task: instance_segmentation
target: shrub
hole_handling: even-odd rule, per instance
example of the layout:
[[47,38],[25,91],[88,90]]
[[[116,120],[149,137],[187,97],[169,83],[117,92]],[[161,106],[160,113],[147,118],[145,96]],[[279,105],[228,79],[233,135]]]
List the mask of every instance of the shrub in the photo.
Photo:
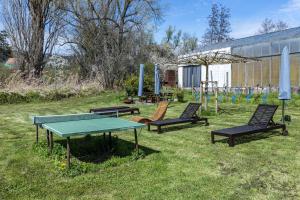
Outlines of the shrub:
[[[132,76],[126,80],[125,83],[125,89],[128,96],[136,96],[138,93],[139,78],[136,76]],[[153,92],[154,90],[154,77],[147,75],[144,77],[143,92]]]
[[28,102],[32,102],[39,101],[44,99],[43,97],[39,92],[35,91],[29,91],[29,92],[25,94],[25,96]]
[[7,97],[7,103],[13,104],[14,103],[28,102],[27,101],[27,100],[26,96],[24,96],[21,94],[14,92],[10,93],[9,94]]
[[8,99],[9,93],[5,92],[0,92],[0,104],[3,104],[8,103]]
[[176,92],[176,96],[178,100],[178,102],[184,102],[184,90],[180,89],[177,89]]

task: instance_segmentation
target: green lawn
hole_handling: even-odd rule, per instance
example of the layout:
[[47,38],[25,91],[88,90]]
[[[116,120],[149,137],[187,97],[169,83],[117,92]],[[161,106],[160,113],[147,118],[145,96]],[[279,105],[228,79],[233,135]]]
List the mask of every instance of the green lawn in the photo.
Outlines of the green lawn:
[[[222,106],[233,109],[232,115],[226,114],[209,116],[210,126],[192,125],[185,125],[183,129],[171,127],[159,135],[154,132],[148,132],[145,127],[139,135],[139,142],[143,153],[138,156],[133,152],[134,137],[131,130],[114,134],[112,154],[105,150],[101,134],[92,137],[78,138],[72,140],[72,170],[65,170],[65,141],[55,136],[55,146],[53,155],[48,155],[45,143],[45,135],[41,134],[41,145],[35,145],[35,129],[30,120],[30,116],[34,115],[79,113],[88,111],[90,108],[120,104],[116,94],[106,93],[100,96],[85,98],[75,98],[58,102],[54,102],[8,105],[0,105],[0,199],[300,199],[300,111],[296,104],[290,104],[287,111],[292,117],[292,123],[288,126],[289,136],[281,136],[279,132],[266,133],[240,139],[234,148],[229,148],[225,140],[212,145],[210,141],[210,131],[216,129],[242,124],[247,122],[256,106],[251,104],[235,105],[227,104]],[[187,103],[172,103],[166,117],[176,117],[182,112]],[[153,112],[155,105],[139,105],[142,115],[147,116]],[[279,110],[276,116],[277,121],[280,117]],[[131,116],[124,116],[130,119]]]

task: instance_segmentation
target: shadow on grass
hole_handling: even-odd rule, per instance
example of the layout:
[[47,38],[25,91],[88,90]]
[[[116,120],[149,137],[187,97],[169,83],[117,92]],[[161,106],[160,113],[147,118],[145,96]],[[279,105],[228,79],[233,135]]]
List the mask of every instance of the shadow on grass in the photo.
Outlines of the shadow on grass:
[[[265,132],[253,134],[243,136],[235,138],[235,145],[237,145],[251,142],[255,141],[269,138],[278,136],[282,136],[281,132],[279,131],[272,131],[268,132]],[[229,139],[226,137],[224,137],[221,139],[215,140],[215,142],[228,143]],[[218,137],[222,137],[223,136],[216,136]]]
[[[206,126],[204,122],[200,122],[196,123],[192,123],[180,124],[176,124],[172,125],[164,126],[161,127],[161,131],[160,134],[165,133],[177,131],[179,130],[193,128],[199,126]],[[157,128],[153,128],[155,129],[151,129],[151,132],[157,132]],[[151,128],[153,127],[152,125]]]
[[[89,135],[84,137],[71,139],[70,142],[71,155],[75,157],[79,160],[83,162],[92,163],[100,163],[110,159],[112,156],[123,157],[132,155],[135,150],[134,146],[134,142],[130,142],[125,140],[119,139],[116,137],[112,137],[111,145],[109,145],[108,135],[105,139],[103,136],[91,136]],[[139,151],[143,153],[145,157],[146,156],[155,153],[160,153],[158,151],[139,145]],[[59,140],[55,143],[58,143],[66,148],[66,140]]]

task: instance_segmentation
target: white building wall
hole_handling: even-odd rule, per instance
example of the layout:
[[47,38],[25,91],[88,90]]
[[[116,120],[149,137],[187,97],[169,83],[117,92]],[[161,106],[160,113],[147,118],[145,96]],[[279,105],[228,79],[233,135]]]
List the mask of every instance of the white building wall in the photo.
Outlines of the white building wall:
[[178,69],[178,87],[181,88],[183,87],[183,68],[181,65]]
[[[228,71],[228,87],[231,87],[231,64],[223,64],[221,65],[210,65],[209,68],[209,81],[213,81],[217,81],[218,83],[218,87],[225,87],[226,85],[226,74]],[[206,73],[206,68],[205,66],[201,66],[201,80],[204,81],[205,81]],[[212,80],[211,73],[213,77],[213,80]]]

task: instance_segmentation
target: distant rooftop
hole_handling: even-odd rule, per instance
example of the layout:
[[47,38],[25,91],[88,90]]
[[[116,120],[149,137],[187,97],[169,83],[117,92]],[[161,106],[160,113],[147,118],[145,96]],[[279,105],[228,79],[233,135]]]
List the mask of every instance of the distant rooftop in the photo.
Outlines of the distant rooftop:
[[204,47],[205,48],[201,51],[206,51],[230,47],[235,47],[251,45],[259,43],[267,43],[281,40],[285,40],[291,38],[300,38],[300,27],[294,27],[296,28],[292,28],[280,31],[263,34],[248,37],[237,39],[231,41],[219,43]]

